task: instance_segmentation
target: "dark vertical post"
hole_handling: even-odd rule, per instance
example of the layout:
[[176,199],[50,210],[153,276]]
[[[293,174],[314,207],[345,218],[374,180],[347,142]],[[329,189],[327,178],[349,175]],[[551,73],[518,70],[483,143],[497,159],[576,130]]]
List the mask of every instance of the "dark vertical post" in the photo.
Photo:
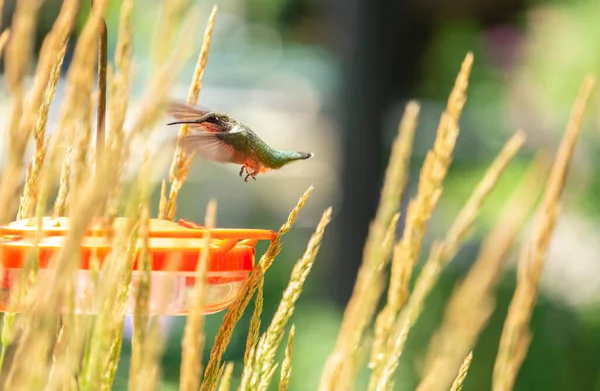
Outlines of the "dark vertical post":
[[362,252],[369,225],[374,216],[380,193],[382,176],[388,157],[383,145],[384,117],[394,99],[410,97],[421,50],[426,46],[428,37],[427,30],[420,28],[409,1],[379,0],[341,0],[332,8],[335,28],[334,39],[341,45],[343,68],[340,102],[339,123],[344,134],[342,164],[342,203],[337,226],[340,243],[332,273],[333,297],[340,305],[345,305],[352,292],[357,272],[362,259]]
[[[98,53],[97,57],[98,67],[98,86],[99,92],[98,99],[96,131],[96,161],[98,162],[105,145],[106,132],[105,129],[106,103],[107,81],[106,77],[107,65],[107,26],[103,17],[100,27],[98,39]],[[93,7],[94,0],[91,0],[91,6]]]

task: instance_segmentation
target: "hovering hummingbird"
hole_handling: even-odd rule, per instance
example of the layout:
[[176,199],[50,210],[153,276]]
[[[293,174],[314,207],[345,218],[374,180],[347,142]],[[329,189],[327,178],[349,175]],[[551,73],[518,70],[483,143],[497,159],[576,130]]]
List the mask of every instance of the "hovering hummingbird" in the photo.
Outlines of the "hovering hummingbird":
[[178,121],[168,123],[168,125],[187,124],[192,131],[180,139],[180,145],[185,151],[197,153],[207,159],[218,162],[240,164],[241,168],[239,174],[240,178],[246,171],[245,182],[251,177],[255,180],[257,174],[279,169],[285,165],[298,160],[305,160],[312,157],[313,153],[277,150],[270,147],[247,126],[224,113],[215,112],[207,109],[194,107],[181,103],[171,102],[168,112]]

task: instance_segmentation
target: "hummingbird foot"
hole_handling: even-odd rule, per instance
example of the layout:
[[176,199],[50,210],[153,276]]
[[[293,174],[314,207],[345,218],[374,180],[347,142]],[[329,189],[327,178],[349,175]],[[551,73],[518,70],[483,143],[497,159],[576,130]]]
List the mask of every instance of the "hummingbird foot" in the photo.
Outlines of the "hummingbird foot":
[[244,165],[242,165],[240,170],[239,175],[241,177],[243,175],[244,171],[246,168],[246,166]]
[[246,170],[247,174],[244,180],[246,182],[248,182],[248,178],[251,177],[252,177],[253,180],[256,180],[256,175],[259,173],[256,170],[250,173],[246,168]]

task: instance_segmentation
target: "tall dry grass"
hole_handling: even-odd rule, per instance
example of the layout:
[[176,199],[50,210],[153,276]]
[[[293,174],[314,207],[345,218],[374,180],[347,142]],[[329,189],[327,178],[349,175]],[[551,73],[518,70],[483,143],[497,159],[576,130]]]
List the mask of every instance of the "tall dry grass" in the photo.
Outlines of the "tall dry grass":
[[584,112],[595,85],[595,78],[589,74],[583,82],[579,94],[572,110],[570,119],[547,180],[542,202],[536,213],[534,230],[530,238],[523,246],[519,263],[517,278],[517,286],[509,308],[501,338],[496,363],[494,368],[493,391],[507,391],[512,389],[521,364],[525,357],[531,338],[528,326],[537,296],[538,287],[553,230],[557,222],[560,206],[560,199],[566,180],[570,163],[581,129]]
[[[0,49],[6,61],[5,77],[11,96],[11,109],[6,128],[9,152],[0,177],[0,223],[27,217],[39,230],[20,283],[24,288],[16,290],[3,317],[0,362],[2,390],[111,390],[121,353],[125,304],[129,295],[134,255],[140,254],[138,266],[142,278],[135,295],[134,329],[128,387],[131,391],[160,389],[162,353],[166,342],[156,316],[149,314],[150,267],[148,252],[152,161],[147,152],[136,182],[125,189],[121,176],[133,145],[141,141],[163,113],[170,87],[196,46],[191,38],[199,13],[176,0],[162,3],[152,44],[152,75],[138,112],[126,129],[125,123],[130,111],[131,47],[135,31],[130,20],[135,8],[134,0],[122,1],[114,65],[106,63],[104,22],[107,0],[95,0],[77,42],[54,137],[47,137],[48,117],[79,1],[65,0],[55,24],[44,40],[31,87],[26,92],[24,78],[32,62],[33,35],[40,3],[19,1],[10,28],[0,34]],[[396,242],[399,211],[406,184],[414,135],[420,111],[416,100],[406,106],[388,164],[379,207],[371,225],[353,295],[345,311],[335,346],[322,370],[320,390],[352,390],[357,372],[367,365],[370,371],[369,390],[387,390],[393,387],[397,367],[410,331],[425,307],[427,297],[473,227],[484,202],[526,139],[523,132],[516,132],[501,149],[444,236],[433,242],[420,273],[413,279],[428,224],[443,193],[445,177],[450,168],[474,58],[470,52],[465,57],[438,126],[435,141],[421,168],[417,191],[408,204],[405,228]],[[291,315],[318,254],[332,211],[326,209],[302,256],[297,261],[273,319],[261,334],[263,286],[268,280],[267,271],[282,249],[282,239],[291,229],[313,190],[312,185],[302,196],[259,261],[237,300],[228,308],[205,367],[202,363],[206,257],[199,259],[192,311],[188,314],[182,343],[180,390],[231,390],[234,365],[222,360],[236,326],[254,295],[256,304],[250,322],[239,390],[267,390],[276,382],[282,391],[303,380],[294,378],[294,339],[297,331]],[[538,155],[485,240],[472,269],[451,295],[441,326],[431,339],[419,390],[460,390],[467,379],[473,348],[494,307],[495,290],[505,260],[537,200],[547,159]],[[557,222],[560,198],[594,80],[591,76],[585,79],[565,134],[552,165],[531,238],[524,243],[519,266],[517,287],[504,327],[494,371],[493,390],[512,390],[531,337],[528,328],[552,232]],[[80,242],[91,220],[99,221],[107,227],[119,215],[131,218],[108,238],[112,249],[103,265],[91,261],[98,316],[83,317],[72,314]],[[39,273],[35,248],[41,239],[42,217],[51,213],[71,217],[64,245],[46,273]],[[169,180],[162,181],[160,218],[174,219],[178,192],[184,184],[193,157],[176,148]],[[208,20],[187,100],[191,105],[198,101],[217,12],[215,5]],[[215,204],[210,202],[206,212],[207,244],[215,221]],[[35,142],[35,155],[26,167],[22,161],[28,142]],[[282,362],[278,362],[276,352],[288,334]],[[11,191],[23,180],[23,194]],[[53,204],[48,196],[59,189]],[[107,71],[107,80],[95,77]],[[94,145],[92,134],[101,136]]]

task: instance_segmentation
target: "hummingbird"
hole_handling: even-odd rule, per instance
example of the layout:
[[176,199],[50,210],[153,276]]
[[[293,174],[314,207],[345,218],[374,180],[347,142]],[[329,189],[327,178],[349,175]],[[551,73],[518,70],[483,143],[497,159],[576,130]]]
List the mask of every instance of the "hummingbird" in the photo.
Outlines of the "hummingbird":
[[225,163],[233,163],[241,165],[239,176],[247,173],[243,181],[248,182],[249,176],[256,181],[256,175],[281,168],[289,163],[300,160],[305,160],[313,157],[314,153],[278,150],[271,147],[267,144],[248,126],[234,119],[227,114],[209,110],[205,108],[194,107],[178,102],[170,102],[168,113],[178,121],[168,123],[167,125],[187,124],[192,131],[180,138],[180,146],[188,152],[194,152],[209,160]]

